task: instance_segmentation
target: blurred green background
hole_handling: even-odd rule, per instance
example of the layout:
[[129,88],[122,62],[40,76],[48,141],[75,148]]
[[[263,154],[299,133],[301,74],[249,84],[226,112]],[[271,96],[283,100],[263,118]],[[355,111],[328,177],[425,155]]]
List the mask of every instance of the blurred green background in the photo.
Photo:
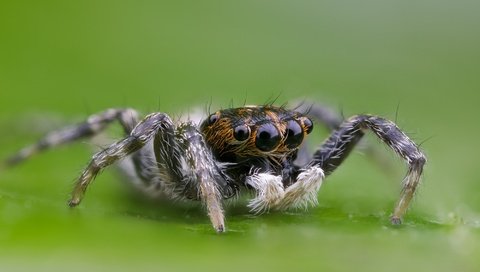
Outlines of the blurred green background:
[[[81,206],[72,212],[65,205],[72,183],[90,156],[93,145],[84,142],[41,155],[14,169],[0,172],[0,271],[153,270],[238,271],[264,270],[287,271],[407,271],[477,271],[480,266],[480,186],[478,170],[478,111],[480,80],[480,1],[408,1],[263,1],[11,1],[0,2],[0,157],[4,157],[36,139],[49,129],[80,120],[90,114],[109,107],[132,106],[145,113],[159,110],[177,116],[196,106],[228,107],[232,100],[234,105],[263,103],[276,96],[280,105],[299,97],[324,102],[348,116],[358,113],[374,113],[394,120],[418,142],[422,142],[429,161],[422,184],[402,227],[395,228],[388,225],[388,217],[399,194],[403,163],[389,152],[384,152],[395,168],[386,174],[360,154],[354,154],[324,185],[319,195],[320,205],[306,212],[252,216],[241,204],[229,206],[227,220],[228,234],[215,235],[203,210],[194,206],[180,207],[165,203],[153,203],[131,195],[112,170],[105,171],[92,186]],[[325,131],[317,129],[316,142],[327,136]]]

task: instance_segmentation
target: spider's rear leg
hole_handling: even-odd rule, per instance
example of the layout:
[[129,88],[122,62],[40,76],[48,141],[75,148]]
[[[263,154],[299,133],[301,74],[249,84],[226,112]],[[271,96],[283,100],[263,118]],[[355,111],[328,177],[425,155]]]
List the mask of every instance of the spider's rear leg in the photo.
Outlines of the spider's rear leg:
[[406,136],[393,122],[379,117],[368,115],[359,115],[351,118],[346,121],[336,130],[332,134],[315,154],[311,165],[316,165],[320,167],[325,171],[325,175],[329,175],[340,165],[363,136],[366,129],[370,130],[408,163],[408,171],[403,183],[403,189],[399,200],[390,221],[394,224],[400,224],[402,216],[404,215],[419,183],[425,162],[426,158],[415,143]]
[[70,143],[80,139],[93,136],[101,132],[111,123],[116,120],[118,120],[124,129],[125,133],[129,134],[138,122],[139,118],[137,112],[132,109],[109,109],[98,114],[92,115],[85,122],[69,127],[64,128],[50,133],[33,145],[25,147],[4,162],[5,166],[14,166],[26,160],[36,154],[61,145]]

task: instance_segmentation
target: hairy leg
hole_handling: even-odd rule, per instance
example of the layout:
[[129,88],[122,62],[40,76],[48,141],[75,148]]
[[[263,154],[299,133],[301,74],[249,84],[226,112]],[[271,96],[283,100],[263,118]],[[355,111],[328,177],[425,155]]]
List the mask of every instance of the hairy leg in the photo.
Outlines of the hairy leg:
[[411,140],[392,122],[377,116],[365,115],[359,115],[351,118],[346,121],[336,130],[332,134],[315,154],[311,164],[318,166],[324,170],[326,175],[331,174],[347,157],[354,147],[364,135],[364,130],[370,130],[388,146],[407,162],[408,166],[407,174],[403,182],[403,189],[399,200],[392,215],[391,220],[393,224],[400,224],[402,217],[405,213],[419,183],[420,179],[426,159],[425,155],[421,152],[417,145]]
[[122,159],[140,149],[153,138],[158,131],[167,116],[161,113],[154,113],[149,115],[135,126],[135,127],[127,137],[111,145],[107,148],[95,154],[77,181],[74,188],[69,204],[71,207],[78,205],[81,201],[88,186],[100,171],[115,162]]
[[[295,109],[304,113],[310,117],[317,123],[321,124],[331,132],[339,128],[344,121],[344,117],[337,111],[323,104],[315,103],[311,104],[305,103],[301,103]],[[367,139],[362,139],[357,148],[369,159],[382,170],[386,173],[390,175],[394,167],[393,165],[382,149],[378,148],[378,146],[373,144]],[[305,166],[312,160],[312,155],[309,151],[309,143],[307,140],[300,148],[295,163],[298,165]]]
[[92,115],[84,122],[76,125],[51,132],[41,139],[35,144],[25,147],[4,162],[6,166],[14,166],[24,161],[34,155],[43,151],[84,138],[93,136],[101,132],[110,124],[117,119],[124,129],[126,134],[129,134],[138,122],[138,115],[136,111],[132,109],[109,109],[98,114]]
[[225,232],[224,214],[222,200],[232,194],[232,189],[229,185],[228,178],[222,171],[223,165],[215,160],[202,135],[195,126],[189,123],[182,124],[175,129],[171,122],[167,121],[160,128],[159,133],[155,136],[154,143],[154,150],[158,167],[159,174],[162,178],[163,184],[167,194],[174,198],[187,198],[202,201],[206,208],[208,215],[213,226],[217,232]]

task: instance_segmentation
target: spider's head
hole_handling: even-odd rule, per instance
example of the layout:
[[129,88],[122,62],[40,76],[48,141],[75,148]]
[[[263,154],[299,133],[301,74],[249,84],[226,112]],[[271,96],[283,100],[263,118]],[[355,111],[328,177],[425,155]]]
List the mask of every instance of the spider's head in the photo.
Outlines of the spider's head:
[[200,128],[213,152],[221,161],[235,162],[251,158],[279,158],[286,157],[296,151],[303,141],[306,135],[312,131],[313,127],[312,121],[304,115],[298,112],[287,110],[281,107],[267,106],[247,106],[243,107],[220,110],[210,115],[203,121]]

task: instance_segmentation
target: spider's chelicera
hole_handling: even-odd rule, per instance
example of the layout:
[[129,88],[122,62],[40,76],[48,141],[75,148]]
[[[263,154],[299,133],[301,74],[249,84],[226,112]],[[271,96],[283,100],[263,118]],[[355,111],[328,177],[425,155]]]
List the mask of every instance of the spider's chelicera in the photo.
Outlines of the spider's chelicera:
[[[100,133],[109,124],[117,119],[124,129],[126,137],[95,154],[76,183],[68,204],[73,207],[80,203],[88,186],[102,169],[118,161],[118,165],[134,184],[144,192],[153,196],[164,196],[174,199],[189,199],[203,202],[213,226],[217,232],[225,232],[223,201],[246,191],[254,193],[247,206],[255,213],[293,208],[306,208],[317,204],[317,194],[324,179],[340,165],[367,130],[371,131],[408,163],[408,171],[403,183],[401,195],[391,218],[392,224],[400,224],[417,187],[426,159],[415,143],[411,140],[391,121],[372,115],[359,115],[343,120],[324,107],[315,104],[309,108],[308,115],[299,110],[291,110],[270,105],[258,106],[248,106],[220,110],[207,116],[202,122],[175,122],[165,113],[152,113],[141,119],[136,111],[129,109],[110,109],[88,118],[85,122],[50,133],[37,143],[23,149],[6,161],[6,165],[15,165],[43,150]],[[302,144],[314,126],[311,118],[333,130],[330,136],[311,157]]]

